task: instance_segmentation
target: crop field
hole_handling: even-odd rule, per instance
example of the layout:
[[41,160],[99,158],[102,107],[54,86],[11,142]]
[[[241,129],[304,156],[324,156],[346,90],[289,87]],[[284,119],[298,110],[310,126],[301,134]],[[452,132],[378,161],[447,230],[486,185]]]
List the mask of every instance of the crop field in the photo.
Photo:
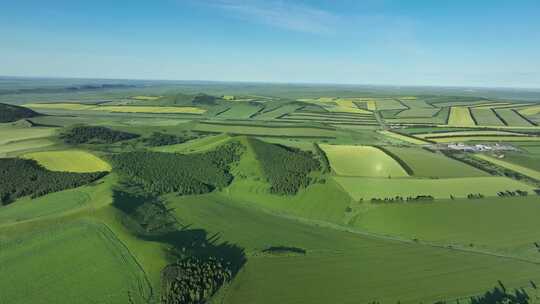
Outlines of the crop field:
[[512,109],[498,109],[494,111],[496,111],[500,118],[504,121],[506,125],[511,126],[521,127],[525,127],[536,126],[528,120],[522,116],[516,111]]
[[[350,86],[286,84],[127,81],[91,80],[36,80],[35,86],[18,79],[0,81],[0,174],[0,208],[0,303],[166,303],[201,304],[285,303],[310,304],[347,303],[459,304],[503,284],[509,291],[524,287],[534,297],[540,294],[533,286],[540,284],[540,191],[540,158],[539,93],[534,91],[421,87]],[[476,143],[500,143],[494,152],[481,154]],[[461,151],[445,144],[453,142],[471,146]],[[21,81],[26,83],[18,89],[9,85]]]
[[280,106],[274,109],[269,110],[269,111],[264,110],[258,115],[254,117],[257,119],[266,120],[270,120],[279,118],[290,113],[292,113],[301,108],[301,106],[297,105],[283,105],[285,106]]
[[449,119],[448,124],[449,126],[458,127],[468,127],[475,126],[476,124],[469,110],[469,108],[465,107],[451,107]]
[[471,108],[471,113],[473,116],[478,125],[485,126],[505,126],[504,122],[500,120],[492,108]]
[[379,133],[394,139],[404,142],[416,145],[420,145],[429,144],[427,141],[410,136],[408,136],[398,133],[390,131],[380,131]]
[[414,177],[439,178],[472,177],[489,176],[486,172],[447,157],[440,153],[431,152],[424,149],[418,148],[390,147],[385,147],[385,148],[407,164],[411,169]]
[[26,158],[36,160],[39,164],[52,171],[81,172],[79,173],[90,172],[110,171],[111,169],[110,165],[93,154],[85,151],[71,150],[64,151],[56,151],[38,152],[26,154],[22,157]]
[[540,171],[535,170],[531,169],[528,167],[521,166],[521,165],[506,161],[505,159],[500,159],[483,154],[478,154],[474,156],[476,157],[485,160],[494,164],[514,171],[524,175],[540,181]]
[[9,143],[26,140],[42,138],[50,137],[54,135],[57,130],[56,128],[40,127],[22,127],[5,124],[0,124],[0,145],[4,145]]
[[338,175],[347,176],[393,177],[403,177],[408,175],[404,168],[390,156],[383,151],[375,147],[367,146],[332,145],[321,145],[329,160],[332,168]]
[[474,177],[430,179],[394,178],[371,178],[339,176],[334,178],[355,200],[370,200],[376,198],[382,199],[387,198],[393,198],[397,196],[405,197],[413,197],[429,195],[438,199],[448,199],[452,196],[456,198],[462,198],[466,197],[470,194],[481,194],[485,196],[496,196],[499,191],[514,191],[519,190],[533,193],[534,187],[505,177]]
[[259,112],[262,108],[261,106],[243,102],[241,103],[236,103],[232,105],[229,109],[217,115],[218,118],[231,119],[245,119],[249,118]]
[[324,138],[327,137],[332,138],[336,136],[337,132],[333,130],[305,127],[275,127],[271,126],[267,127],[257,126],[249,126],[222,124],[200,123],[194,128],[194,131],[216,133],[223,133],[258,136],[269,136],[302,137]]
[[532,116],[540,114],[540,106],[536,105],[538,106],[533,106],[522,109],[521,108],[518,112],[523,115],[528,116]]
[[105,106],[91,105],[72,103],[56,103],[52,104],[40,103],[38,104],[27,104],[26,106],[34,109],[55,110],[82,111],[101,111],[115,113],[144,113],[167,114],[202,114],[206,112],[206,110],[198,107],[177,107],[155,106]]
[[19,153],[32,150],[43,148],[54,145],[55,143],[48,139],[28,139],[30,140],[15,141],[5,144],[0,145],[0,157],[5,156],[9,154]]
[[475,130],[473,131],[458,131],[440,132],[424,133],[418,134],[414,134],[414,136],[424,139],[429,139],[449,137],[455,137],[478,136],[527,136],[527,134],[515,132],[507,131],[480,130]]
[[144,303],[150,292],[144,273],[139,267],[130,254],[105,226],[90,221],[64,225],[60,228],[19,235],[11,239],[0,241],[3,249],[0,253],[0,263],[4,272],[11,275],[0,277],[0,286],[2,290],[0,297],[1,303],[58,303],[62,302],[77,303],[87,303],[93,301],[115,303],[125,302],[129,299],[135,303]]

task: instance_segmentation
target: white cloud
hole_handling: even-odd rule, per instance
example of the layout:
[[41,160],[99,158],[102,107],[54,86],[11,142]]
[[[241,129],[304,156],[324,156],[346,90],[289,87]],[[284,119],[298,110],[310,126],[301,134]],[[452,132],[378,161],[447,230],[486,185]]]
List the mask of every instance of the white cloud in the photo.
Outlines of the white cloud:
[[325,34],[332,33],[339,18],[330,12],[321,9],[299,4],[290,3],[290,1],[272,0],[204,0],[206,4],[222,9],[232,14],[231,16],[243,19],[252,22],[265,24],[271,26],[293,31],[320,34]]

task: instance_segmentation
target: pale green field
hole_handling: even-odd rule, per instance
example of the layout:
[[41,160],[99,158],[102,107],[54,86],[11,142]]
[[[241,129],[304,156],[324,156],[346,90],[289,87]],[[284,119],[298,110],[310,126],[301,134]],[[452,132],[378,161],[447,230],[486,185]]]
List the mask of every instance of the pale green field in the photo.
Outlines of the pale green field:
[[539,114],[540,114],[540,105],[535,105],[537,106],[533,106],[522,109],[517,112],[519,112],[523,115],[529,116],[533,116]]
[[390,177],[404,177],[408,175],[401,165],[384,152],[376,147],[366,146],[334,145],[321,145],[328,158],[332,168],[338,175],[349,176]]
[[504,177],[493,177],[475,177],[432,179],[394,178],[390,179],[386,178],[341,177],[333,177],[355,200],[370,200],[373,198],[392,198],[396,196],[409,197],[415,197],[421,195],[430,195],[436,198],[445,199],[449,199],[451,195],[457,198],[467,197],[468,194],[481,194],[485,196],[497,196],[497,192],[509,190],[512,191],[520,190],[532,193],[535,188],[526,184]]
[[449,120],[448,121],[448,125],[450,126],[461,127],[469,127],[474,126],[476,125],[470,114],[469,109],[466,107],[451,107]]
[[56,171],[77,172],[81,173],[88,172],[111,171],[111,166],[107,163],[93,154],[85,151],[75,150],[66,150],[64,151],[52,151],[29,153],[22,157],[36,160],[39,164],[52,171]]
[[3,145],[12,142],[33,139],[43,138],[53,136],[56,132],[58,128],[38,127],[24,127],[16,126],[9,124],[0,124],[0,145]]
[[540,172],[521,165],[516,164],[509,162],[504,159],[500,159],[483,154],[476,154],[475,157],[490,162],[494,164],[514,171],[519,173],[537,180],[540,180]]
[[396,139],[404,142],[413,144],[418,145],[422,145],[429,144],[429,142],[419,139],[414,138],[412,137],[389,131],[379,131],[379,133],[394,139]]
[[4,275],[0,276],[0,303],[145,303],[150,294],[150,287],[143,271],[126,248],[105,225],[90,221],[79,221],[36,232],[20,233],[7,239],[0,239],[0,266]]
[[180,153],[198,153],[208,151],[216,148],[221,145],[230,141],[232,137],[228,135],[224,134],[218,135],[212,135],[188,141],[184,143],[174,145],[170,145],[155,147],[151,148],[151,150],[159,152]]
[[444,138],[431,138],[430,140],[434,141],[438,143],[460,142],[475,141],[501,142],[512,142],[516,141],[517,142],[528,141],[533,142],[540,141],[540,137],[528,136],[501,136],[495,135],[497,136],[460,136]]
[[477,130],[473,131],[462,131],[442,132],[424,133],[414,134],[415,137],[419,137],[425,139],[432,139],[440,137],[453,137],[476,136],[502,136],[506,135],[517,136],[528,136],[525,134],[516,132],[506,131],[482,130]]
[[9,154],[22,152],[46,147],[51,146],[55,144],[54,142],[48,139],[42,138],[37,139],[32,139],[19,141],[15,141],[5,144],[0,144],[0,156],[6,156]]
[[101,111],[121,113],[169,113],[176,114],[180,113],[191,114],[202,114],[206,112],[205,109],[194,107],[189,107],[145,106],[106,106],[90,105],[74,103],[39,103],[35,104],[27,104],[24,106],[34,109],[66,110],[79,111],[85,111],[89,110],[94,111]]
[[228,125],[212,124],[200,123],[193,130],[207,132],[215,132],[237,134],[259,136],[284,136],[293,137],[297,136],[328,137],[332,137],[336,136],[338,132],[333,130],[304,127],[306,128],[298,128],[294,127],[290,128],[282,127],[272,127],[254,126]]

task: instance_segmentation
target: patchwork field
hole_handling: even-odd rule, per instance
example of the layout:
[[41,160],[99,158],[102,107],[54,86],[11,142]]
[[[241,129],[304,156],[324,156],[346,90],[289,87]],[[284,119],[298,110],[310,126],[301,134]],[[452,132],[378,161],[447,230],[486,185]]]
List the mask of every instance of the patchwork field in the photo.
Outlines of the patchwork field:
[[334,178],[355,200],[365,200],[391,198],[398,196],[405,198],[429,195],[438,199],[448,199],[452,196],[456,198],[462,198],[466,197],[470,194],[481,194],[485,196],[496,196],[499,191],[514,191],[519,190],[534,193],[535,188],[526,184],[504,177],[475,177],[432,179],[391,178],[368,178],[339,176]]
[[167,114],[202,114],[206,112],[206,110],[198,107],[178,107],[156,106],[132,106],[128,105],[120,106],[106,106],[90,105],[71,103],[56,103],[52,104],[41,103],[37,104],[26,104],[25,106],[33,109],[56,110],[86,111],[101,111],[115,113],[144,113]]
[[333,130],[306,127],[274,126],[265,127],[261,126],[249,126],[229,124],[199,123],[194,129],[194,131],[216,133],[224,133],[244,135],[263,136],[274,136],[295,137],[332,138],[336,136],[337,132]]
[[403,177],[408,176],[406,170],[390,156],[378,148],[369,146],[328,145],[321,145],[329,160],[332,168],[338,175],[347,176],[391,177]]
[[231,119],[245,119],[249,118],[259,112],[262,108],[261,106],[250,103],[246,103],[242,102],[243,103],[236,103],[229,108],[229,109],[224,111],[217,116],[218,118]]
[[96,156],[88,152],[75,150],[67,150],[65,151],[56,151],[38,152],[26,154],[22,157],[26,158],[36,160],[39,164],[52,171],[57,171],[78,172],[82,173],[87,172],[91,172],[110,171],[112,166]]
[[492,108],[471,108],[471,113],[473,116],[477,124],[483,126],[504,126],[505,124],[504,122],[500,120]]
[[524,117],[522,116],[516,111],[512,109],[498,109],[494,111],[496,111],[500,118],[505,124],[509,126],[523,127],[527,127],[536,126]]

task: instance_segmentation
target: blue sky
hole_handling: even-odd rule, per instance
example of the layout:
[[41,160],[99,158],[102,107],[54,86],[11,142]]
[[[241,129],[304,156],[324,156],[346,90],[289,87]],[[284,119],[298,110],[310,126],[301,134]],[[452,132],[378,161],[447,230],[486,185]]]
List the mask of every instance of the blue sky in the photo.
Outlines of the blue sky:
[[0,8],[0,75],[31,76],[157,79],[331,83],[364,84],[532,87],[540,88],[540,1],[468,0],[317,0],[307,1],[261,0],[201,0],[109,1],[102,0],[82,1],[55,1],[20,0],[3,2]]

